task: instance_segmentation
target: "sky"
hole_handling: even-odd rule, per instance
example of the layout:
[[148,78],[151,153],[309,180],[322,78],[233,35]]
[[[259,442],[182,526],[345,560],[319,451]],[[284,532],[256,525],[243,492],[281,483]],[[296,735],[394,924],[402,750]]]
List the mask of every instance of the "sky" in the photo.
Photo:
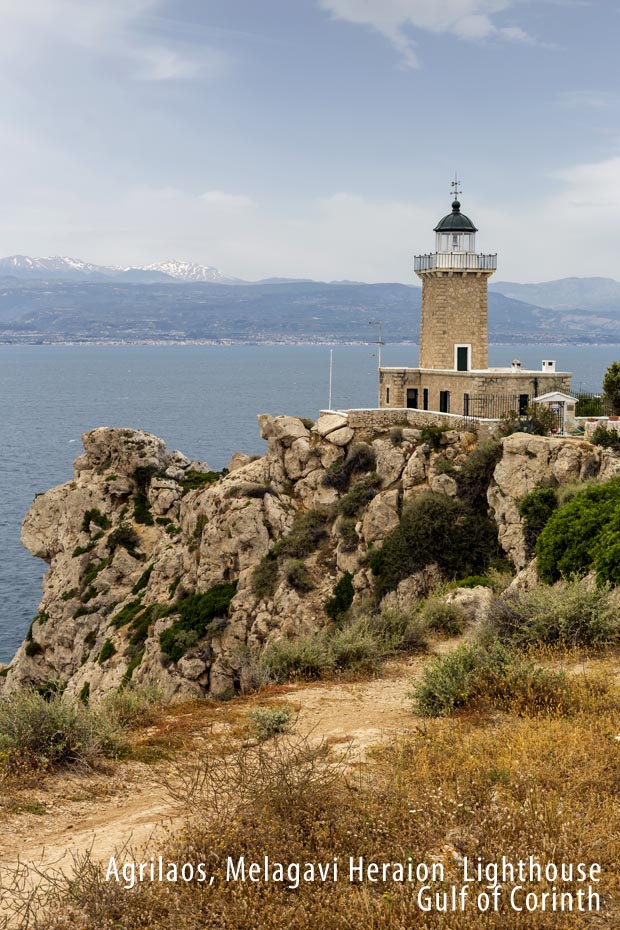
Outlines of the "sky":
[[0,0],[0,254],[67,255],[99,263],[132,266],[173,259],[199,262],[248,280],[277,276],[415,283],[412,255],[434,250],[434,225],[451,208],[450,182],[459,173],[462,207],[479,228],[477,249],[498,254],[498,281],[543,281],[572,275],[620,277],[620,0],[26,0]]

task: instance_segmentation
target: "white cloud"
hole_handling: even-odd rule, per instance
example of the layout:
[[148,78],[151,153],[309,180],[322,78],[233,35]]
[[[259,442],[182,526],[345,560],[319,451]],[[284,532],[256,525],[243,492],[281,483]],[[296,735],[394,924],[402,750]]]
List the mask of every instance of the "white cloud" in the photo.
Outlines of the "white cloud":
[[617,94],[607,91],[581,90],[566,91],[560,95],[560,101],[563,106],[569,109],[606,109],[618,103],[620,99]]
[[212,190],[202,194],[202,200],[207,204],[214,207],[218,207],[226,209],[233,209],[246,208],[254,205],[254,201],[250,198],[244,195],[227,193],[220,190]]
[[180,42],[159,41],[151,28],[153,15],[161,4],[161,0],[27,0],[0,0],[0,18],[3,24],[0,39],[0,59],[21,62],[26,55],[36,57],[42,49],[72,48],[124,62],[133,76],[139,79],[157,81],[182,79],[218,73],[227,67],[229,61],[220,51],[204,46],[197,48]]
[[415,41],[410,33],[411,28],[436,33],[449,33],[463,39],[477,40],[495,36],[510,41],[531,41],[526,32],[519,26],[499,27],[494,21],[494,16],[511,6],[513,0],[429,0],[319,0],[320,6],[331,14],[334,18],[372,27],[390,40],[402,56],[404,63],[411,67],[417,67],[419,63]]

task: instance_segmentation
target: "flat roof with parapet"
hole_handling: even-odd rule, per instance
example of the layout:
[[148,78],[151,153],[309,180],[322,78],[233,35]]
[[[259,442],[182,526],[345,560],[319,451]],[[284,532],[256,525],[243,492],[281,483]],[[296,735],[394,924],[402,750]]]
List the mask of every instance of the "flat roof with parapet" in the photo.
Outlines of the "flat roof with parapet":
[[400,366],[381,366],[380,371],[418,371],[428,373],[445,373],[465,375],[477,374],[500,373],[513,375],[523,374],[555,376],[573,376],[573,373],[558,370],[552,371],[548,370],[519,368],[513,367],[478,369],[470,369],[463,371],[452,369],[422,368],[411,366],[402,365]]

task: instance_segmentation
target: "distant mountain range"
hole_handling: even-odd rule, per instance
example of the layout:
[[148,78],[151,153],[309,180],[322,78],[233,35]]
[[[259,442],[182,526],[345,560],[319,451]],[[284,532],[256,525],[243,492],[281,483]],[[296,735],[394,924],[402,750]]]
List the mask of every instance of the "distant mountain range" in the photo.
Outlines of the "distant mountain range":
[[[226,275],[211,266],[171,260],[138,268],[103,266],[65,257],[37,258],[13,256],[0,260],[0,343],[118,342],[174,342],[197,341],[229,343],[368,342],[376,337],[368,322],[382,319],[384,338],[389,342],[417,342],[419,331],[421,288],[397,283],[373,284],[346,281],[325,283],[301,279],[272,278],[254,284]],[[489,325],[491,341],[509,343],[620,343],[620,282],[606,278],[569,278],[540,284],[492,283],[489,295]]]
[[0,259],[0,278],[12,278],[18,280],[109,281],[121,281],[141,283],[162,283],[168,281],[200,282],[240,284],[241,280],[225,274],[213,267],[192,263],[172,260],[140,267],[127,267],[98,265],[64,256],[41,258],[19,255],[15,255]]

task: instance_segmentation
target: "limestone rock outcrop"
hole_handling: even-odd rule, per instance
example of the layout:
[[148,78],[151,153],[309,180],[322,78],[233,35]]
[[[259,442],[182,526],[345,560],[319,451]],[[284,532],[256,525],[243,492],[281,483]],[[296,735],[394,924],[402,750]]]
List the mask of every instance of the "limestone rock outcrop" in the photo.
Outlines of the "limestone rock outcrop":
[[[314,631],[329,623],[324,607],[343,571],[351,572],[356,599],[367,598],[374,582],[366,558],[370,547],[379,547],[397,525],[406,502],[430,489],[451,496],[458,492],[458,472],[476,443],[472,434],[445,430],[431,444],[418,429],[351,427],[346,414],[328,412],[313,425],[296,417],[260,415],[258,424],[268,449],[260,458],[236,454],[222,474],[167,448],[159,438],[139,430],[100,428],[85,435],[72,480],[36,497],[23,523],[22,541],[33,554],[49,563],[39,611],[22,646],[0,679],[2,689],[58,681],[68,694],[96,700],[129,682],[156,685],[167,699],[195,695],[219,696],[248,688],[254,683],[253,656],[276,640]],[[516,435],[506,438],[487,497],[505,551],[519,569],[527,563],[518,505],[525,492],[548,482],[559,484],[620,473],[620,459],[585,442]],[[434,565],[404,581],[384,599],[387,606],[405,609],[426,596],[441,575]],[[360,498],[349,495],[360,481]]]

